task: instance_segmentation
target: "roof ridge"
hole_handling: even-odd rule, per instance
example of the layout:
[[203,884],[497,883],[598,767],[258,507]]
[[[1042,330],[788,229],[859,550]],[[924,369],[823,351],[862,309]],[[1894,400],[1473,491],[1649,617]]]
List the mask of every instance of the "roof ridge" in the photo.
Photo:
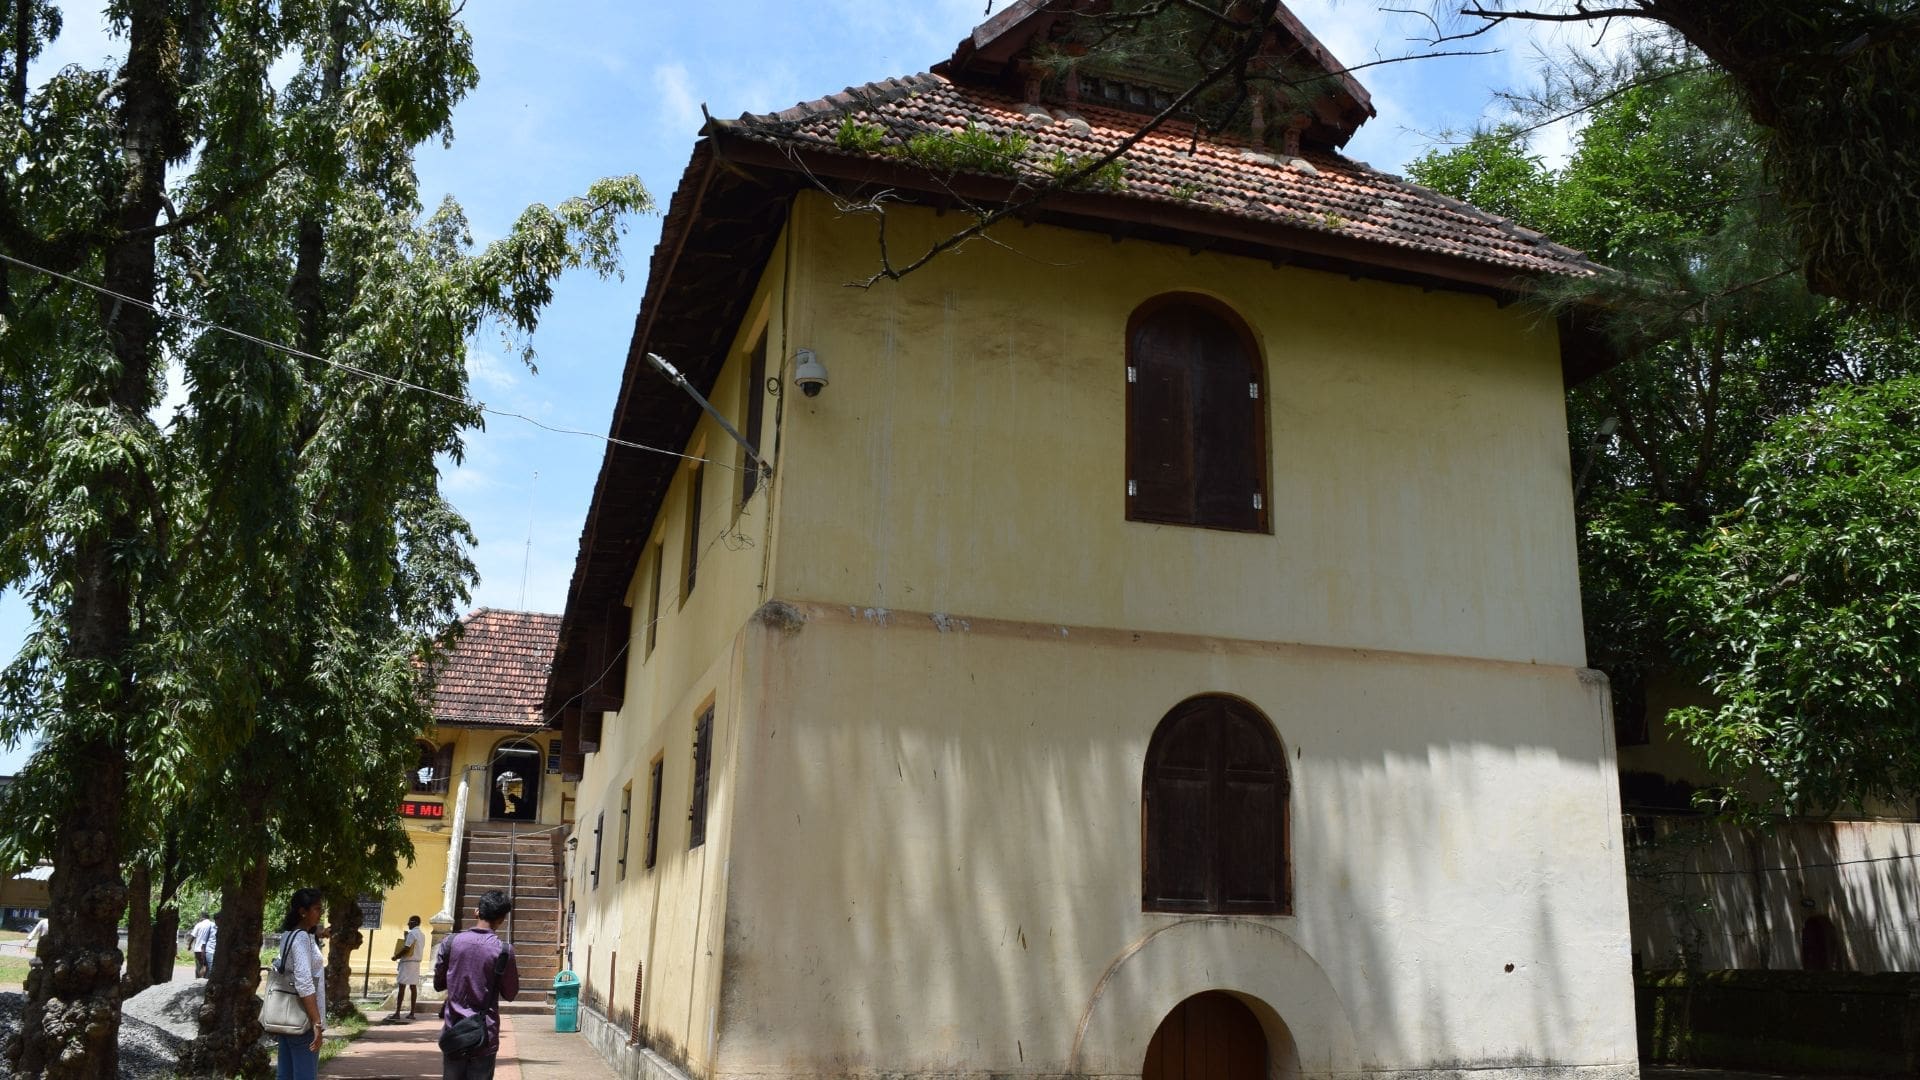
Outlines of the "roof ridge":
[[951,82],[943,76],[927,72],[921,72],[910,75],[895,77],[846,88],[839,92],[798,104],[776,112],[759,114],[744,112],[734,120],[715,120],[715,124],[722,128],[733,126],[763,129],[794,125],[830,112],[848,112],[858,108],[889,103],[927,86],[945,84]]

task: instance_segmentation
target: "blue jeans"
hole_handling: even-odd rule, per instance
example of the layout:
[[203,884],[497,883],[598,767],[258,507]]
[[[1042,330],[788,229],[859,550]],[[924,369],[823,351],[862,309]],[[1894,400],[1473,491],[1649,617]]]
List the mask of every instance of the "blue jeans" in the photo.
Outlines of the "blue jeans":
[[318,1051],[310,1049],[312,1038],[310,1034],[276,1036],[278,1045],[277,1062],[277,1080],[317,1080]]

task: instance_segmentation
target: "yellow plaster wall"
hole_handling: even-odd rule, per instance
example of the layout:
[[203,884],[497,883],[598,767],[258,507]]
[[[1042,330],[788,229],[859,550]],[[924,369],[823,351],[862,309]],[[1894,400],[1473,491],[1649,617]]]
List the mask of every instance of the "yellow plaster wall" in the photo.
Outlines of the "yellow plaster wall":
[[[689,472],[684,466],[670,487],[629,591],[633,619],[624,708],[605,717],[600,750],[586,757],[569,894],[576,902],[574,958],[591,994],[623,1026],[631,1017],[636,964],[645,964],[647,988],[641,1016],[652,1046],[698,1067],[709,1059],[721,958],[722,885],[728,840],[728,803],[734,771],[727,761],[739,697],[737,641],[741,626],[761,601],[769,545],[767,524],[778,483],[764,484],[749,502],[740,502],[739,448],[708,418],[701,419],[686,452],[705,458],[697,583],[683,603]],[[769,333],[768,376],[778,374],[785,245],[772,256],[709,399],[736,424],[743,415],[749,355],[763,329]],[[708,700],[716,707],[706,844],[688,850],[694,722]],[[643,867],[650,764],[657,756],[664,762],[658,862],[651,870]],[[664,558],[655,646],[648,650],[646,628],[654,557]],[[621,790],[632,784],[632,815],[624,880],[619,866]],[[763,443],[771,455],[780,407],[777,397],[766,395]],[[592,875],[596,821],[604,813],[598,888]]]
[[[437,745],[455,743],[454,770],[445,795],[408,794],[406,800],[443,804],[446,815],[440,820],[410,819],[405,823],[416,853],[412,864],[401,866],[401,881],[384,894],[382,916],[372,944],[374,977],[391,979],[396,965],[391,958],[393,944],[404,931],[409,915],[418,915],[427,934],[432,935],[431,919],[442,907],[454,817],[454,805],[466,766],[487,766],[495,749],[504,742],[525,738],[542,749],[539,824],[522,825],[526,830],[560,825],[564,796],[573,794],[577,785],[562,781],[558,773],[544,773],[547,748],[560,736],[555,732],[518,733],[504,730],[445,726],[428,731],[422,738]],[[468,827],[488,825],[487,771],[478,767],[469,777]],[[470,920],[469,912],[454,912],[458,926]],[[354,970],[361,971],[367,957],[357,955]]]
[[[824,394],[788,401],[777,595],[860,605],[1566,664],[1584,663],[1557,331],[1493,300],[1390,284],[1046,227],[1006,227],[898,282],[848,289],[878,265],[872,222],[804,193],[795,216],[799,265],[788,348],[812,347],[833,376]],[[1268,362],[1273,536],[1125,522],[1125,325],[1140,302],[1170,291],[1206,292],[1246,318]],[[889,244],[898,260],[958,226],[954,218],[899,207],[889,212]]]

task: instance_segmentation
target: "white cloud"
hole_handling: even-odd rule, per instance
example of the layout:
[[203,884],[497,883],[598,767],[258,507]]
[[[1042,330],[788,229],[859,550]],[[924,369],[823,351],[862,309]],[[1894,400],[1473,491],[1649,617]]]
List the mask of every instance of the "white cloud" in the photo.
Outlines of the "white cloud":
[[466,364],[469,381],[483,389],[503,393],[513,390],[519,383],[519,372],[517,368],[491,352],[471,347],[467,350]]
[[659,99],[659,113],[663,127],[684,137],[698,130],[702,122],[700,98],[696,95],[690,73],[684,64],[672,63],[656,67],[653,73],[653,85]]

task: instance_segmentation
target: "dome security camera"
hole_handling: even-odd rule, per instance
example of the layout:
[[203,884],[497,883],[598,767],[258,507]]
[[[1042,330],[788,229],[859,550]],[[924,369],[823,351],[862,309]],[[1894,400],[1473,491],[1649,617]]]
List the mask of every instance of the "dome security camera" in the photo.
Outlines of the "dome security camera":
[[829,376],[825,365],[821,363],[813,351],[809,349],[798,349],[795,354],[795,368],[794,379],[804,394],[809,397],[817,397],[828,384]]

